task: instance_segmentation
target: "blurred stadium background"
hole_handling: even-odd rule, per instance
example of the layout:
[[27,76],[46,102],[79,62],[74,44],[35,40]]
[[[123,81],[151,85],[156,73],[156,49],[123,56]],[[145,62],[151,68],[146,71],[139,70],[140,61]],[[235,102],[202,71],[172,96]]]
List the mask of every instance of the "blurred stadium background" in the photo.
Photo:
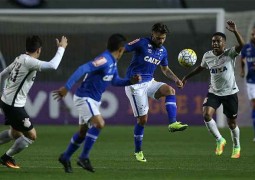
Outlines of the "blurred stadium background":
[[[241,33],[248,42],[250,30],[255,22],[255,2],[248,0],[241,1],[233,0],[192,0],[188,1],[180,0],[124,0],[120,1],[114,0],[71,0],[45,0],[39,8],[27,9],[7,0],[0,0],[0,51],[2,55],[3,62],[9,65],[16,56],[24,52],[26,35],[37,34],[43,38],[43,52],[40,59],[49,60],[54,56],[56,49],[55,38],[60,38],[62,34],[67,36],[69,40],[69,45],[65,53],[62,63],[57,71],[38,73],[35,85],[32,89],[26,107],[27,111],[37,124],[75,124],[77,116],[72,107],[71,93],[63,102],[58,103],[51,98],[51,91],[63,85],[66,80],[78,66],[90,60],[104,50],[108,36],[113,33],[117,32],[125,34],[130,42],[139,37],[145,37],[150,35],[150,28],[155,22],[162,21],[168,25],[170,33],[165,44],[169,53],[169,66],[180,78],[191,70],[180,66],[177,61],[178,53],[185,48],[194,49],[198,57],[198,61],[196,65],[200,63],[203,53],[211,49],[211,36],[217,29],[217,14],[207,14],[212,9],[223,13],[223,23],[228,19],[234,20],[237,24]],[[201,111],[203,99],[207,92],[209,73],[205,72],[191,79],[183,90],[177,90],[178,108],[178,118],[189,124],[198,125],[203,124]],[[123,88],[109,88],[103,99],[102,112],[108,124],[133,124],[134,120]],[[239,61],[237,61],[236,75],[240,90],[239,97],[240,103],[238,120],[241,126],[251,126],[250,107],[246,93],[244,80],[239,78]],[[149,124],[167,124],[164,108],[164,101],[150,101],[151,105]],[[126,54],[118,64],[120,76],[124,77],[126,68],[130,62],[131,54]],[[184,10],[183,14],[172,14],[167,12],[198,8],[204,12],[187,14]],[[158,69],[155,76],[155,80],[166,82],[175,87],[173,83],[167,80]],[[235,42],[234,36],[226,32],[228,46],[232,46]],[[119,8],[128,9],[129,13],[103,13],[106,10],[118,11]],[[144,13],[136,13],[138,8],[143,8]]]

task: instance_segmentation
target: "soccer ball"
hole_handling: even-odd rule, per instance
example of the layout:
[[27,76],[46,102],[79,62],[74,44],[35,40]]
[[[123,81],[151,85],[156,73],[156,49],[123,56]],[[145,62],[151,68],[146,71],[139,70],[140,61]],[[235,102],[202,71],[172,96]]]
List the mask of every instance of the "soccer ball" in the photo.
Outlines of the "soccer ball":
[[196,53],[191,49],[184,49],[179,53],[178,58],[178,60],[179,64],[185,67],[190,67],[194,65],[196,63],[197,57]]

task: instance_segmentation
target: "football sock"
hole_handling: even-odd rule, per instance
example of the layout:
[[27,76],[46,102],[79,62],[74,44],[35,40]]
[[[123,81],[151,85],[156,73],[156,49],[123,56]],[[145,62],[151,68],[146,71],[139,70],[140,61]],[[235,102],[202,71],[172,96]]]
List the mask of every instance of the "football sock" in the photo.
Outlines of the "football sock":
[[233,143],[233,147],[238,148],[240,148],[240,130],[238,126],[236,126],[236,128],[232,130],[230,129],[232,139]]
[[6,153],[8,156],[13,156],[18,153],[20,152],[34,142],[33,141],[33,140],[30,139],[24,136],[23,136],[19,137],[19,138],[15,140],[14,144],[12,146]]
[[97,128],[93,126],[93,127],[88,130],[85,138],[85,141],[83,150],[80,156],[81,159],[85,159],[89,157],[89,155],[90,151],[97,139],[100,133],[100,129]]
[[13,138],[11,134],[11,130],[9,129],[7,130],[5,130],[0,133],[0,145],[3,144],[10,142]]
[[167,97],[166,95],[165,101],[165,105],[168,116],[169,122],[169,124],[171,124],[175,122],[176,122],[177,107],[176,104],[176,96],[174,95],[168,95]]
[[135,148],[135,152],[137,152],[141,151],[141,149],[143,138],[144,130],[144,126],[137,124],[136,123],[134,130],[134,140]]
[[253,124],[254,134],[255,136],[255,110],[252,110],[252,116]]
[[70,142],[66,150],[63,155],[63,158],[67,160],[71,160],[70,159],[72,155],[80,146],[83,142],[85,138],[80,137],[78,131],[77,133],[72,136],[74,137],[72,137]]
[[217,125],[215,121],[213,120],[215,119],[212,119],[208,122],[204,121],[207,128],[210,133],[215,137],[217,141],[221,139],[222,137],[217,127]]

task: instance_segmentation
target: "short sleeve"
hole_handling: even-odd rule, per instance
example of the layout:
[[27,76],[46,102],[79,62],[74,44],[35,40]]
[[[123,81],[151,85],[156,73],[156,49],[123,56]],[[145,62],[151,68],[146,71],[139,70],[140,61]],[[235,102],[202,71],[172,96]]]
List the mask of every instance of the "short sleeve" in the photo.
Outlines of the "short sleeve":
[[125,51],[128,52],[134,51],[138,50],[142,43],[142,41],[139,37],[138,39],[136,39],[130,42],[125,45]]

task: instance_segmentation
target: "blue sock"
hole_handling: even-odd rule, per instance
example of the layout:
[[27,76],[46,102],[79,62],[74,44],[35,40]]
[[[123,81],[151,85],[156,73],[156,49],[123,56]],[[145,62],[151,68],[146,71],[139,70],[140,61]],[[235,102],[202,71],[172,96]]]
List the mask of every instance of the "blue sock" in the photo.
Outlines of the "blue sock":
[[88,130],[85,138],[85,141],[83,150],[80,156],[80,158],[85,159],[89,157],[90,149],[91,151],[92,147],[97,139],[99,135],[100,131],[101,130],[97,128],[93,126],[93,127]]
[[144,126],[142,126],[138,124],[136,124],[134,130],[134,140],[135,148],[135,152],[137,152],[141,151],[141,149],[143,138],[144,130]]
[[255,132],[255,110],[252,110],[252,116],[253,122],[254,134]]
[[70,159],[72,155],[80,146],[81,145],[85,138],[81,138],[79,137],[79,133],[75,133],[77,134],[74,134],[72,138],[68,147],[64,153],[64,156],[63,156],[66,160],[70,160]]
[[175,122],[176,122],[177,109],[176,102],[176,96],[174,95],[170,95],[166,96],[165,100],[165,104],[166,110],[168,114],[169,124],[171,124]]

